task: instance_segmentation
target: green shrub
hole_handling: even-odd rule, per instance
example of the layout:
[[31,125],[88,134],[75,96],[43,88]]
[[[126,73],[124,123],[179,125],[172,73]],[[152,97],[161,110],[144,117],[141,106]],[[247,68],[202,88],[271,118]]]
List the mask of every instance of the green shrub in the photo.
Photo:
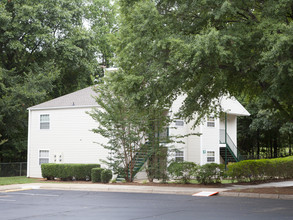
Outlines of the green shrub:
[[101,168],[93,168],[91,171],[91,178],[92,182],[101,182],[101,172],[105,169]]
[[272,179],[288,179],[293,178],[293,157],[288,157],[284,158],[269,159],[253,160],[247,160],[232,164],[231,163],[228,167],[227,175],[233,179],[231,180],[236,180],[239,182],[243,182],[250,181],[248,182],[264,181]]
[[210,164],[206,164],[199,167],[196,178],[199,183],[201,184],[205,184],[220,183],[222,178],[224,175],[224,166],[223,164],[209,163]]
[[50,163],[46,164],[41,164],[41,167],[42,177],[47,179],[48,180],[53,180],[55,176],[55,164],[51,164]]
[[91,169],[100,167],[100,165],[98,164],[57,164],[49,163],[47,164],[42,164],[41,166],[42,172],[42,176],[45,178],[50,179],[59,178],[62,180],[70,180],[74,179],[79,180],[90,180],[91,178]]
[[112,178],[112,171],[108,169],[104,169],[101,173],[101,181],[104,183],[109,183],[109,182]]
[[191,162],[183,161],[185,162],[172,162],[167,169],[169,173],[174,179],[178,179],[184,183],[189,183],[192,177],[194,177],[198,168],[198,167],[195,163]]

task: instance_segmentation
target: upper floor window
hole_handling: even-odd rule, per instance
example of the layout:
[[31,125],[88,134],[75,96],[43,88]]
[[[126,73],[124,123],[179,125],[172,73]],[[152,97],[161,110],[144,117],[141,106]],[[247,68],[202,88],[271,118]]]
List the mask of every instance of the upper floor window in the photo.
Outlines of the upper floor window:
[[50,119],[49,114],[44,114],[40,115],[40,129],[50,129]]
[[215,127],[215,118],[213,117],[208,117],[207,120],[207,127]]
[[182,120],[176,120],[175,123],[176,126],[184,126],[184,121]]

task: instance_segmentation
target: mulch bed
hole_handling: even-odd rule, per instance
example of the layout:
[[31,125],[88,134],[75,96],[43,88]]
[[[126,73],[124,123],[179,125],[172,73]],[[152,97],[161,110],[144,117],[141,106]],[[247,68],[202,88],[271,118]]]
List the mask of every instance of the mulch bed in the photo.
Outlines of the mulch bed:
[[226,191],[229,192],[248,193],[252,193],[267,194],[278,194],[293,195],[293,186],[289,186],[291,187],[274,187],[256,188],[244,189],[234,190]]
[[[124,182],[118,182],[114,183],[107,183],[110,185],[128,185],[147,186],[151,186],[170,187],[184,187],[203,188],[224,188],[230,186],[232,185],[230,184],[213,184],[209,185],[197,184],[189,184],[171,183],[159,183],[155,182],[151,183],[149,182],[145,183],[131,182],[132,183]],[[104,183],[93,183],[90,181],[70,181],[52,180],[41,179],[38,181],[42,182],[51,183],[59,183],[78,184],[106,184]]]
[[[109,183],[107,184],[114,185],[130,185],[145,186],[149,186],[170,187],[181,187],[202,188],[224,188],[229,187],[233,185],[255,185],[260,184],[265,182],[248,183],[226,184],[213,184],[209,185],[197,184],[191,184],[169,183],[159,183],[155,182],[151,183],[147,182],[148,183],[140,183],[136,182],[128,183],[117,182],[119,183]],[[230,190],[226,192],[232,192],[251,193],[272,194],[280,194],[293,195],[293,186],[289,187],[274,187],[254,188],[244,189]],[[54,183],[58,183],[79,184],[104,184],[102,183],[93,183],[90,181],[70,181],[52,180],[40,179],[40,182]],[[275,182],[273,181],[268,181],[271,182]],[[275,181],[279,181],[281,180],[277,180]]]

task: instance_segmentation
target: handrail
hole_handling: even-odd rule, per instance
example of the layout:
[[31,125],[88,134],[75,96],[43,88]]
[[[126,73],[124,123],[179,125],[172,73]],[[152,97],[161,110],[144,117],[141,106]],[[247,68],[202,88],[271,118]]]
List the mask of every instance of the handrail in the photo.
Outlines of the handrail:
[[227,143],[225,143],[225,129],[220,129],[220,143],[223,144],[227,144],[228,148],[230,148],[230,149],[234,155],[232,156],[234,156],[236,160],[240,161],[241,160],[241,156],[239,151],[237,147],[227,132]]

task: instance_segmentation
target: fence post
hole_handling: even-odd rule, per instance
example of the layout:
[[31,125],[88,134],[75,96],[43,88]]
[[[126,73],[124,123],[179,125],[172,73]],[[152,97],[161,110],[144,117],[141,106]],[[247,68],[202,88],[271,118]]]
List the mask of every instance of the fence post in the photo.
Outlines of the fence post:
[[20,162],[20,175],[21,177],[22,166],[22,162]]

